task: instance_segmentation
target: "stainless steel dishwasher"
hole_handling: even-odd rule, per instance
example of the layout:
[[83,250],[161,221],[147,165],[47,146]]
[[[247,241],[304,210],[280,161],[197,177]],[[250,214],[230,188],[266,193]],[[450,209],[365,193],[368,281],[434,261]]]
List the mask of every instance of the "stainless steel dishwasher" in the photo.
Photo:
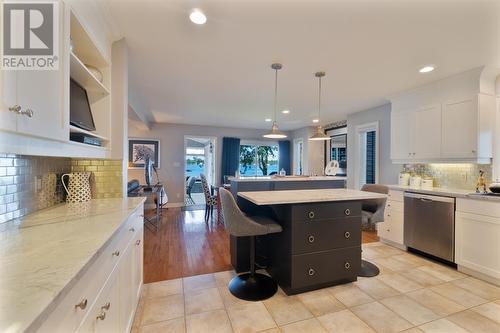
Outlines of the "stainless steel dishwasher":
[[415,193],[405,192],[404,197],[404,243],[406,246],[448,261],[454,263],[455,202],[455,198]]

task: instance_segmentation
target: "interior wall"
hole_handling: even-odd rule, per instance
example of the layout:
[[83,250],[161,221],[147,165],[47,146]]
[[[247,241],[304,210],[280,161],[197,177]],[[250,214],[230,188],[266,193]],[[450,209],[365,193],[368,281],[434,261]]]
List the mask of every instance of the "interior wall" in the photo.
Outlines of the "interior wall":
[[[216,141],[215,154],[216,154],[215,173],[215,180],[220,181],[220,174],[222,151],[222,137],[236,137],[244,140],[267,141],[261,136],[269,131],[265,129],[263,130],[207,126],[176,124],[154,124],[150,130],[137,128],[136,126],[129,126],[129,138],[135,138],[160,139],[160,168],[158,171],[159,177],[165,186],[169,200],[169,205],[178,206],[183,204],[185,187],[184,164],[184,136],[207,137],[215,137]],[[137,179],[144,184],[144,169],[128,169],[128,180]]]
[[396,164],[392,164],[390,157],[390,147],[391,119],[390,115],[391,111],[391,104],[385,104],[385,105],[362,111],[348,115],[347,120],[348,131],[347,142],[347,188],[354,188],[354,175],[357,163],[355,141],[355,130],[357,126],[378,121],[379,129],[378,138],[379,142],[378,146],[379,152],[379,183],[384,184],[397,184],[398,179],[398,175],[401,170],[401,166]]
[[[293,139],[303,138],[303,175],[324,175],[324,141],[308,141],[309,137],[313,135],[317,128],[315,127],[304,127],[291,132],[290,139],[293,148]],[[290,149],[292,150],[291,162],[294,163],[294,149]],[[292,169],[293,171],[293,164]]]

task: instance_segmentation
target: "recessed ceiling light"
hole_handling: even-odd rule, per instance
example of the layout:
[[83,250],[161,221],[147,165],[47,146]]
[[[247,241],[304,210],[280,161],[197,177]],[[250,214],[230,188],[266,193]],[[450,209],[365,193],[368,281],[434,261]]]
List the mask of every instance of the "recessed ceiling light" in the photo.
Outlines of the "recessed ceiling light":
[[318,123],[319,121],[319,119],[313,119],[312,122],[314,123]]
[[270,118],[266,118],[265,120],[266,122],[270,122],[273,120]]
[[284,114],[289,114],[290,112],[291,111],[286,109],[281,112]]
[[435,68],[434,66],[430,65],[422,67],[419,71],[421,73],[427,73],[432,72]]
[[194,9],[189,16],[190,20],[194,23],[200,25],[205,24],[207,20],[205,14],[198,9]]

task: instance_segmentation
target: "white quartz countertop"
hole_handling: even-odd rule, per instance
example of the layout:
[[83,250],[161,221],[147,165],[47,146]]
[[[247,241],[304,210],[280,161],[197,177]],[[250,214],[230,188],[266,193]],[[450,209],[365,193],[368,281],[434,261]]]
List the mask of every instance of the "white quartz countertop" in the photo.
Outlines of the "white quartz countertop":
[[386,195],[377,193],[346,189],[314,189],[312,190],[294,190],[270,191],[238,192],[238,196],[244,198],[257,205],[269,205],[288,204],[303,203],[326,202],[342,201],[361,200],[385,198]]
[[0,225],[0,332],[16,333],[34,330],[57,305],[97,257],[99,252],[109,241],[125,220],[144,202],[145,198],[98,199],[82,204],[61,204]]
[[262,176],[258,177],[238,177],[240,178],[232,177],[227,178],[231,181],[239,182],[258,181],[317,181],[340,180],[345,180],[348,178],[344,176],[283,176],[285,177],[277,176]]
[[473,190],[455,189],[436,187],[430,188],[416,188],[407,186],[395,185],[388,185],[389,188],[395,190],[399,190],[407,192],[420,193],[424,194],[445,196],[459,198],[464,198],[477,200],[481,200],[496,201],[500,202],[500,196],[491,196],[477,193]]

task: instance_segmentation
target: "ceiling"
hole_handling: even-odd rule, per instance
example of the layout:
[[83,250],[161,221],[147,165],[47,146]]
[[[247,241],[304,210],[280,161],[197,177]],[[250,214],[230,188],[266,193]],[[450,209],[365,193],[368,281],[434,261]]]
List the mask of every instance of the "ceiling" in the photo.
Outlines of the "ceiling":
[[[317,80],[313,73],[319,70],[327,71],[323,83],[322,124],[345,119],[347,114],[383,104],[391,94],[482,65],[500,66],[500,1],[462,0],[392,0],[346,0],[342,1],[286,0],[102,0],[119,35],[125,37],[129,46],[131,102],[135,110],[144,113],[149,121],[252,128],[268,128],[265,118],[272,117],[273,103],[274,73],[270,66],[274,62],[284,63],[279,75],[279,109],[291,109],[290,115],[277,114],[281,130],[291,130],[312,124],[312,119],[317,117]],[[201,8],[209,19],[205,25],[199,26],[189,22],[188,15],[193,8]],[[438,68],[430,74],[418,74],[418,68],[432,63]]]

